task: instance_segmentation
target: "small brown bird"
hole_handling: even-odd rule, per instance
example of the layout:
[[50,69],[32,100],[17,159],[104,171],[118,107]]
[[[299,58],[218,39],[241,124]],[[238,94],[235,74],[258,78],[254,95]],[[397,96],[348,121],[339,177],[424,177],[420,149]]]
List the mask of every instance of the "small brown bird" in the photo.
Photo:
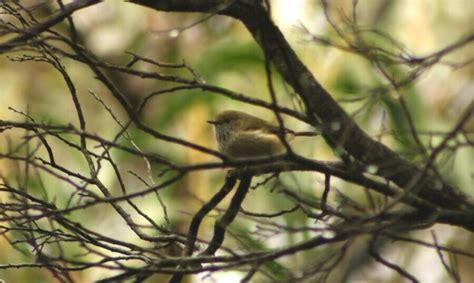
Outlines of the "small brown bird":
[[286,150],[281,138],[282,133],[286,138],[291,139],[296,136],[314,136],[318,134],[314,132],[295,132],[286,128],[282,130],[280,127],[271,124],[264,120],[248,114],[238,111],[229,110],[221,112],[216,115],[215,120],[206,121],[215,126],[215,133],[220,152],[229,157],[237,159],[258,157],[273,156],[283,154]]

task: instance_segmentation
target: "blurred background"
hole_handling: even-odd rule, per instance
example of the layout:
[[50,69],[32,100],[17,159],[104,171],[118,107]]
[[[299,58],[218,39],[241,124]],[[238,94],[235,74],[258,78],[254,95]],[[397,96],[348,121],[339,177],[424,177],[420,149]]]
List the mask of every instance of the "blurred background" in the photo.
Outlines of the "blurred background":
[[[389,83],[371,61],[356,54],[322,43],[321,38],[331,39],[334,45],[345,45],[326,17],[320,1],[301,0],[291,1],[272,0],[272,13],[275,21],[300,57],[318,80],[372,137],[379,139],[401,154],[415,162],[423,161],[415,145],[410,139],[408,125],[396,96],[403,95],[423,143],[433,147],[444,137],[436,133],[449,132],[466,106],[473,100],[474,84],[474,64],[463,64],[474,59],[474,44],[468,44],[445,57],[443,61],[425,70],[419,78],[400,89],[399,93],[381,90]],[[248,96],[270,101],[262,53],[242,24],[226,17],[214,16],[201,22],[203,14],[163,13],[119,1],[105,1],[73,14],[79,40],[99,58],[111,63],[124,65],[133,58],[126,51],[161,62],[178,64],[184,62],[205,81]],[[409,54],[415,57],[427,56],[474,32],[474,2],[470,0],[360,0],[357,6],[357,26],[380,30],[397,40]],[[49,65],[39,62],[11,62],[16,54],[0,55],[0,120],[25,121],[18,111],[27,113],[39,123],[79,125],[70,95],[61,75]],[[186,90],[153,97],[143,110],[142,117],[146,124],[161,132],[211,148],[217,149],[211,126],[205,122],[221,110],[236,109],[273,121],[275,117],[272,112],[218,95],[197,90]],[[154,196],[136,199],[141,208],[161,224],[185,233],[192,215],[218,190],[225,176],[225,169],[195,171],[159,194],[167,205],[166,215]],[[125,124],[128,120],[126,113],[86,66],[66,58],[62,61],[75,84],[85,114],[88,131],[111,139],[121,130],[115,120],[91,92],[108,105],[118,120]],[[405,244],[386,245],[384,255],[413,273],[423,282],[447,282],[447,275],[435,250]],[[438,157],[438,164],[446,180],[472,196],[474,185],[474,148],[464,147]],[[309,237],[310,233],[251,236],[259,228],[242,218],[230,227],[235,238],[228,237],[229,243],[244,249],[258,249],[289,245]],[[108,236],[118,235],[135,243],[143,243],[106,204],[74,212],[71,217]],[[132,128],[131,136],[141,150],[158,154],[178,164],[191,164],[218,160],[214,157],[177,145],[161,141]],[[123,173],[125,183],[131,192],[146,187],[135,175],[159,182],[157,175],[163,168],[153,164],[150,171],[143,159],[114,150],[114,159]],[[109,76],[136,108],[149,93],[172,87],[172,83],[123,75],[110,72]],[[292,208],[292,202],[274,190],[271,183],[250,191],[243,208],[258,213],[270,213]],[[309,198],[318,199],[322,192],[324,176],[313,173],[284,173],[279,180],[285,187]],[[354,280],[369,282],[401,282],[397,274],[374,263],[352,270],[353,263],[348,260],[340,268]],[[304,156],[321,160],[335,160],[335,155],[321,138],[299,138],[292,143],[293,150]],[[474,251],[474,237],[465,230],[436,224],[433,228],[440,243]],[[54,282],[49,272],[39,269],[18,272],[10,270],[0,270],[0,279],[13,282]],[[353,15],[353,1],[330,1],[328,10],[334,22],[345,32],[350,33],[350,25],[346,18]],[[81,172],[87,172],[87,164],[78,153],[61,143],[52,141],[56,147],[58,163]],[[301,103],[274,71],[274,87],[280,104],[301,111]],[[43,176],[41,183],[49,190],[50,198],[64,204],[74,191],[50,176]],[[28,262],[29,254],[13,249],[5,239],[0,239],[0,263]],[[362,205],[366,204],[364,190],[336,179],[332,184],[334,188]],[[13,180],[22,174],[22,166],[9,160],[0,159],[0,177]],[[310,251],[290,256],[278,262],[285,268],[302,265],[320,252]],[[39,18],[45,17],[57,8],[53,1],[24,1],[24,6],[37,5],[34,11]],[[302,213],[296,213],[274,220],[292,226],[315,225]],[[458,257],[457,262],[464,281],[474,280],[473,259]],[[135,67],[178,76],[191,77],[188,70],[156,67],[140,62]],[[104,166],[99,177],[115,193],[120,194],[113,168]],[[10,144],[20,144],[24,133],[10,131],[8,135],[0,133],[0,149],[4,152]],[[77,282],[88,282],[106,275],[110,271],[90,269],[74,275]],[[399,50],[386,37],[371,35],[365,40],[389,50]],[[220,273],[213,278],[218,282],[237,282],[245,273],[230,271]],[[289,128],[306,131],[312,128],[286,116],[285,121]],[[413,70],[410,66],[391,64],[389,69],[395,74],[408,74]],[[200,237],[210,237],[214,218],[210,217],[201,228]],[[413,238],[432,240],[429,230],[409,234]],[[41,189],[40,180],[33,178],[31,187]],[[193,282],[213,282],[194,275]],[[55,30],[66,34],[66,25],[61,24]],[[351,253],[357,256],[359,245],[352,245]],[[466,131],[474,131],[474,122],[470,120]],[[337,275],[333,275],[331,283],[343,280]],[[46,152],[41,148],[37,154],[45,156]],[[7,196],[0,193],[0,201]],[[70,253],[79,252],[72,247]]]

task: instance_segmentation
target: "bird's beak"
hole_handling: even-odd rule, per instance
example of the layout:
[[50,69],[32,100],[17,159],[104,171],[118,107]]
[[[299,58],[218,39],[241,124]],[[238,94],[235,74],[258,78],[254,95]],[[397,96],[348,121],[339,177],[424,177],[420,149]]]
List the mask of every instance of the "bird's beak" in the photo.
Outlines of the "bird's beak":
[[219,123],[217,121],[209,120],[206,122],[213,125],[217,125]]

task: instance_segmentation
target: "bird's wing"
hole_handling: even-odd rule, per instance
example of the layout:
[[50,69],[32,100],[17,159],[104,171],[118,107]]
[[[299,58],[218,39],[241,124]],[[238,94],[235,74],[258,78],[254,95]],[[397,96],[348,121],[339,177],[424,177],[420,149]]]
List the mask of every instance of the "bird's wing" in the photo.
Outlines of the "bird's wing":
[[[282,132],[281,127],[277,126],[257,117],[252,117],[252,123],[247,123],[249,122],[245,121],[246,122],[240,125],[240,129],[244,130],[245,131],[260,131],[265,132],[270,134],[281,135]],[[283,134],[291,133],[295,133],[293,131],[286,128],[283,128]]]

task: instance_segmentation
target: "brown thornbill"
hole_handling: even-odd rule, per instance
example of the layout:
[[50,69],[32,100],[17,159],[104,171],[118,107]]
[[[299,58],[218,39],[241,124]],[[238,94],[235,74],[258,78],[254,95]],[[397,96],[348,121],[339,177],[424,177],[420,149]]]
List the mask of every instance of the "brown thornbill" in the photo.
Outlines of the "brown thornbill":
[[314,132],[295,132],[291,130],[273,125],[264,120],[240,111],[228,110],[217,114],[214,120],[208,121],[208,123],[213,124],[215,128],[215,134],[220,152],[227,156],[235,159],[261,157],[272,156],[279,155],[285,153],[286,149],[282,141],[283,136],[292,139],[295,136],[314,136],[318,134]]

